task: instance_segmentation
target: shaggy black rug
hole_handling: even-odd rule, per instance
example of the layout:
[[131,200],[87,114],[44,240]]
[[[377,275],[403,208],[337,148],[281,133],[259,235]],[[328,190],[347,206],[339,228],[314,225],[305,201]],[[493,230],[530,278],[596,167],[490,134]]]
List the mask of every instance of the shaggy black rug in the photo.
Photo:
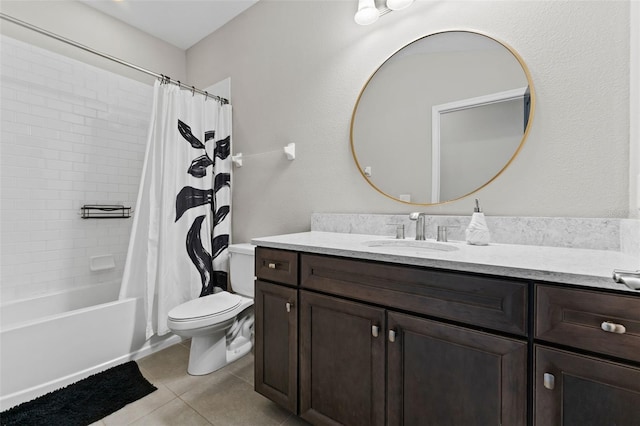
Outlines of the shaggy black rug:
[[137,365],[133,360],[124,364],[109,369],[28,402],[18,405],[0,413],[0,425],[5,426],[19,425],[24,426],[63,426],[88,425],[99,420],[132,402],[144,397],[157,389],[142,376]]

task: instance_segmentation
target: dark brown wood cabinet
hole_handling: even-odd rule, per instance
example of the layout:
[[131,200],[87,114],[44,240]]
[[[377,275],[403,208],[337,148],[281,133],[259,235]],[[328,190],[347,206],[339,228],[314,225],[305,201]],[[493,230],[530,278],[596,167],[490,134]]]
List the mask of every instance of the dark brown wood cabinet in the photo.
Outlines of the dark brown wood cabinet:
[[385,339],[383,333],[385,326],[385,309],[300,290],[300,416],[313,424],[320,425],[342,424],[347,425],[384,426],[385,406]]
[[527,283],[512,279],[407,266],[308,254],[302,254],[300,260],[300,284],[303,288],[380,305],[390,308],[464,323],[499,331],[525,336],[527,332]]
[[[630,295],[619,295],[587,290],[556,287],[545,285],[536,285],[535,344],[534,405],[534,424],[542,426],[590,426],[640,426],[640,369],[634,362],[640,361],[640,298]],[[614,356],[622,362],[607,361],[606,356]],[[564,349],[547,347],[554,344],[562,345]],[[587,350],[591,355],[581,354]]]
[[519,340],[507,338],[403,314],[388,312],[388,327],[391,334],[388,345],[388,383],[387,393],[389,425],[419,425],[430,424],[442,426],[473,425],[526,425],[526,415],[527,343]]
[[[536,290],[536,306],[535,335],[537,339],[613,356],[628,360],[640,362],[640,301],[638,297],[583,290],[537,285]],[[610,328],[610,333],[604,330]]]
[[567,426],[640,426],[640,369],[592,357],[536,345],[535,356],[535,408],[534,419],[535,425],[544,426],[562,425]]
[[256,280],[255,290],[255,390],[297,415],[298,395],[298,322],[297,318],[298,296],[297,289]]
[[256,390],[314,425],[502,425],[507,426],[640,425],[640,297],[636,294],[619,294],[484,275],[417,267],[258,247],[256,251]]

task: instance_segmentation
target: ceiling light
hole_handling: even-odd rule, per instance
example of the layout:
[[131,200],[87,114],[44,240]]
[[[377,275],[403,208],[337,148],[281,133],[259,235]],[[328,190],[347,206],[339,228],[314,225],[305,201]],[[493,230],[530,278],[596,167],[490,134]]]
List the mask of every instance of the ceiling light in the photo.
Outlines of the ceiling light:
[[375,6],[374,0],[358,0],[358,10],[354,17],[355,22],[360,25],[368,25],[376,22],[379,17],[379,12]]
[[409,6],[413,3],[414,0],[387,0],[386,3],[387,7],[391,10],[400,10],[405,8]]

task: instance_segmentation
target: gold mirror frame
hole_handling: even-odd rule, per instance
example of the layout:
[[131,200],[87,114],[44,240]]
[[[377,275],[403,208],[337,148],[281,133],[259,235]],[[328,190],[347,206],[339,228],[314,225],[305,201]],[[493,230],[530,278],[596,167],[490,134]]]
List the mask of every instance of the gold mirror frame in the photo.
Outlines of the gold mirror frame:
[[[432,33],[416,39],[397,50],[390,56],[373,72],[364,85],[359,94],[354,107],[351,119],[350,128],[350,142],[352,155],[359,172],[364,179],[377,191],[384,196],[393,200],[404,204],[422,206],[431,206],[449,203],[456,201],[469,196],[479,191],[491,183],[501,175],[514,160],[521,150],[529,134],[532,125],[535,112],[536,98],[533,82],[529,69],[521,56],[512,47],[490,35],[474,30],[465,30],[453,29]],[[354,140],[354,126],[357,110],[363,95],[365,91],[376,74],[388,61],[401,51],[414,43],[432,36],[452,32],[458,32],[474,34],[485,37],[499,44],[509,51],[519,63],[526,78],[530,94],[530,109],[527,124],[520,143],[514,153],[504,166],[490,179],[473,190],[459,197],[435,203],[425,203],[407,202],[388,194],[382,190],[366,176],[356,154]]]

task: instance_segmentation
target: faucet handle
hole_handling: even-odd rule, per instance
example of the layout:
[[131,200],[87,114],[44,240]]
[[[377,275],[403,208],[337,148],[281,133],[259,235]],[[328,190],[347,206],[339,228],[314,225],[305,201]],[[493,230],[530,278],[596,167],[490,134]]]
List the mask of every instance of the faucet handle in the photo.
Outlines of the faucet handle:
[[396,234],[395,238],[398,239],[404,239],[405,237],[405,226],[404,224],[396,223],[390,223],[386,225],[392,226],[396,226]]
[[437,227],[437,233],[436,240],[439,242],[446,242],[448,241],[447,234],[447,229],[450,228],[459,228],[459,226],[455,225],[440,225],[438,226]]

